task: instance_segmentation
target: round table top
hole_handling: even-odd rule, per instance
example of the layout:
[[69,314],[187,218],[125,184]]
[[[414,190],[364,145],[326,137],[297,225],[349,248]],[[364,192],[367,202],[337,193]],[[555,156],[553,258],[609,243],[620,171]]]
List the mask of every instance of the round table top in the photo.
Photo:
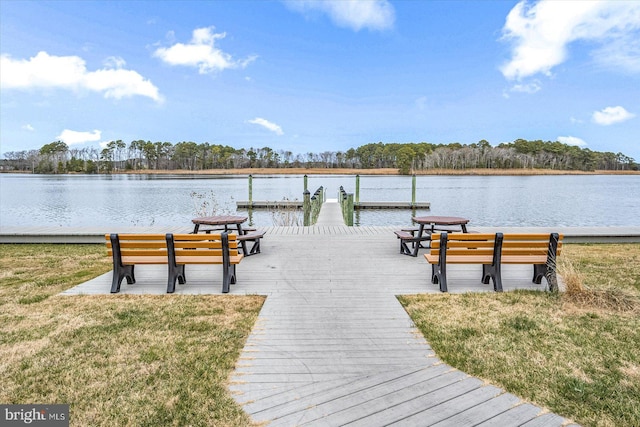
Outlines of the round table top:
[[235,224],[239,224],[244,222],[249,218],[245,216],[221,215],[220,216],[216,216],[200,217],[192,219],[193,224],[216,225]]
[[438,216],[422,216],[420,217],[413,217],[413,221],[417,223],[426,224],[452,225],[456,225],[467,224],[470,220],[465,218],[460,217]]

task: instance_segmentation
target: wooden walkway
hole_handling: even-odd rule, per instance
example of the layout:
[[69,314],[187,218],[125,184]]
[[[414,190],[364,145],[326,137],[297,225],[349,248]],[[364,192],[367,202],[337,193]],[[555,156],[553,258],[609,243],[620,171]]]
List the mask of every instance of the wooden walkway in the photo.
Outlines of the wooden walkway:
[[[397,241],[389,229],[381,227],[358,228],[335,225],[336,206],[329,203],[323,206],[320,224],[314,227],[286,227],[270,229],[263,241],[261,254],[244,259],[238,267],[238,283],[232,286],[232,294],[262,294],[267,298],[230,379],[230,392],[256,422],[269,422],[268,426],[339,426],[343,425],[380,426],[466,426],[561,426],[569,422],[498,388],[450,367],[439,360],[396,298],[399,294],[439,293],[437,286],[430,283],[430,267],[422,257],[415,258],[400,255]],[[216,294],[221,292],[221,266],[188,266],[187,284],[178,286],[176,294]],[[136,268],[137,285],[122,284],[122,293],[165,293],[166,266],[140,266]],[[451,269],[449,279],[451,292],[491,291],[491,285],[480,284],[481,267],[477,266],[461,266]],[[530,266],[504,266],[504,289],[545,289],[530,282]],[[110,273],[65,292],[66,295],[110,292]]]

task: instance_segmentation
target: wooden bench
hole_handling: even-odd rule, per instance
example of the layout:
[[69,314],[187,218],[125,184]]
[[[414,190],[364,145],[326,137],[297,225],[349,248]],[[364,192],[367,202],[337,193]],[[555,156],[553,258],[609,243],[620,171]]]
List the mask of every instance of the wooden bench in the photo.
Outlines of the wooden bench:
[[547,278],[550,290],[557,290],[556,259],[562,248],[562,235],[556,233],[546,234],[505,234],[501,233],[489,234],[442,233],[432,235],[432,239],[430,252],[424,256],[432,266],[432,283],[439,284],[441,292],[448,292],[446,269],[446,264],[479,264],[483,265],[482,282],[487,285],[492,279],[494,286],[494,290],[500,293],[503,289],[501,271],[501,264],[532,264],[534,269],[533,278],[533,283],[540,284],[543,277]]
[[229,293],[230,285],[236,283],[236,266],[244,256],[238,252],[238,243],[235,235],[225,233],[217,234],[112,234],[106,235],[108,253],[113,257],[113,277],[111,289],[112,294],[119,292],[122,280],[126,278],[128,284],[135,284],[135,265],[146,264],[168,264],[167,292],[172,294],[175,290],[176,279],[180,284],[186,283],[185,264],[223,264],[223,276],[222,293]]

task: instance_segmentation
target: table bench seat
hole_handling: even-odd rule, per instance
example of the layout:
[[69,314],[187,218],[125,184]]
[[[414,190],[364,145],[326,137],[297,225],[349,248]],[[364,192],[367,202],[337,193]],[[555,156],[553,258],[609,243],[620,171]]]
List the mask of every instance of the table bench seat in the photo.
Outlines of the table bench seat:
[[[421,243],[426,241],[430,241],[431,237],[428,235],[419,237],[412,233],[407,231],[393,231],[396,235],[400,242],[400,253],[406,255],[413,256],[417,256],[417,250],[415,249],[415,245],[421,245]],[[412,244],[410,249],[409,244]]]
[[[261,252],[260,245],[260,241],[264,236],[265,233],[260,231],[253,230],[253,232],[249,232],[245,234],[238,235],[237,238],[241,245],[243,249],[244,256],[248,256],[260,253]],[[246,242],[253,242],[253,245],[248,250],[246,247]]]

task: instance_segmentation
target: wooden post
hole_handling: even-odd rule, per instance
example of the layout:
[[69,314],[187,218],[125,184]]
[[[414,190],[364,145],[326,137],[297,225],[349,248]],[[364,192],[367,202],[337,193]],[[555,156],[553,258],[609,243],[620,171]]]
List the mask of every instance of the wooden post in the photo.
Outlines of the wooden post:
[[307,175],[305,173],[304,178],[304,186],[303,190],[304,192],[308,191],[307,179],[308,179]]
[[252,176],[253,175],[249,174],[248,179],[248,193],[249,205],[249,209],[251,209],[253,204],[252,201]]
[[414,207],[416,206],[416,176],[417,175],[413,174],[412,179],[412,201],[411,206]]
[[353,194],[348,192],[347,197],[347,210],[346,225],[349,226],[353,226],[354,208],[354,203]]
[[357,206],[359,203],[359,198],[360,182],[360,178],[358,173],[356,176],[356,181],[355,198],[355,202]]
[[[311,208],[310,192],[305,188],[303,195],[303,225],[306,226],[310,226]],[[305,183],[306,181],[306,174],[305,176]]]

